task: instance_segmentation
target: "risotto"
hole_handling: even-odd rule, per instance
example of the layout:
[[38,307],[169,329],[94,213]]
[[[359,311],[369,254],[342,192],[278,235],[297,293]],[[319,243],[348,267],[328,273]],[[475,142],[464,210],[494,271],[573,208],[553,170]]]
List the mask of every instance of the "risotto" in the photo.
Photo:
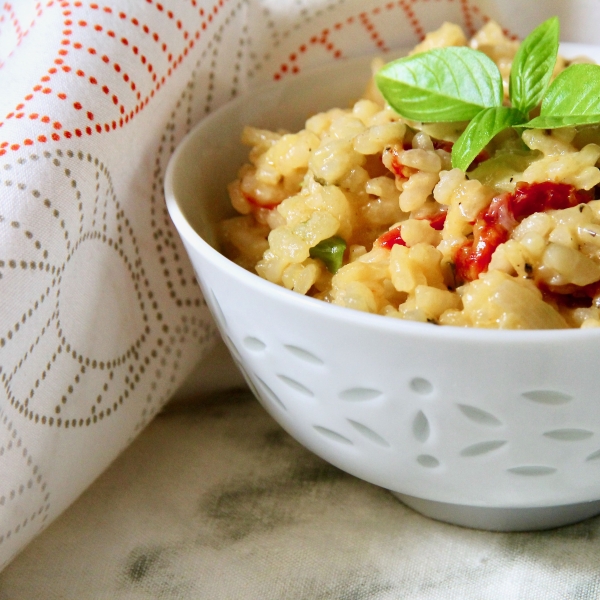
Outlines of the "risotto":
[[[384,100],[372,81],[362,96],[350,109],[335,108],[309,118],[300,132],[267,131],[246,126],[241,142],[251,147],[248,160],[228,189],[233,207],[240,214],[219,224],[222,250],[231,259],[269,281],[299,293],[341,306],[391,317],[443,325],[517,329],[600,327],[600,201],[594,198],[600,180],[600,125],[517,131],[510,127],[494,137],[466,171],[452,167],[451,149],[467,123],[422,123],[401,118]],[[497,64],[508,95],[510,67],[520,43],[506,37],[499,26],[491,21],[469,41],[458,26],[446,23],[415,48],[413,53],[449,46],[469,46],[483,52]],[[555,76],[568,64],[560,57],[554,69]],[[375,60],[374,73],[384,64]]]

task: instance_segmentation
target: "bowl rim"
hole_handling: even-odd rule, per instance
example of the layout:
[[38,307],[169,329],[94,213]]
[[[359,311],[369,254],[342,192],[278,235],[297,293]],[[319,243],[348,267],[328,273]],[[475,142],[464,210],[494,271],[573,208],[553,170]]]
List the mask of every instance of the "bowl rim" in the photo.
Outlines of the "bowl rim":
[[[164,191],[167,210],[180,236],[216,268],[226,273],[243,284],[301,311],[316,312],[334,319],[356,324],[366,328],[383,329],[400,334],[474,342],[485,342],[499,344],[517,344],[574,342],[579,340],[600,338],[600,328],[536,329],[519,330],[450,326],[444,326],[387,317],[336,305],[303,295],[264,279],[238,265],[226,257],[202,238],[184,215],[175,194],[174,176],[177,164],[193,140],[202,133],[204,129],[236,106],[248,101],[253,95],[275,89],[286,84],[284,80],[260,85],[221,106],[198,122],[180,141],[168,162],[164,179]],[[303,72],[294,79],[306,78],[332,70],[340,63],[364,61],[374,56],[363,56],[332,62]],[[579,53],[587,47],[595,48],[600,57],[600,45],[565,43],[560,46]]]

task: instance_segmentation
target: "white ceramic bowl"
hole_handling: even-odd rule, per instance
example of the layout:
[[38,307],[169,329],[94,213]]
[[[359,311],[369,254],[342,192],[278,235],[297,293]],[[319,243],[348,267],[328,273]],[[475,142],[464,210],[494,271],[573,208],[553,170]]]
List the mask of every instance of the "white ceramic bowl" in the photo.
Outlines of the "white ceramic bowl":
[[[600,513],[600,330],[536,331],[498,331],[440,327],[365,314],[301,296],[259,278],[229,261],[215,249],[214,223],[231,213],[225,187],[245,160],[247,151],[238,141],[243,126],[300,129],[308,115],[335,106],[345,106],[360,93],[369,75],[369,59],[334,65],[272,85],[234,101],[207,117],[186,137],[173,156],[166,175],[167,207],[189,254],[205,296],[231,352],[263,406],[295,438],[325,460],[358,477],[393,491],[404,503],[433,518],[477,528],[504,530],[540,529],[566,524]],[[567,49],[577,55],[581,47]]]

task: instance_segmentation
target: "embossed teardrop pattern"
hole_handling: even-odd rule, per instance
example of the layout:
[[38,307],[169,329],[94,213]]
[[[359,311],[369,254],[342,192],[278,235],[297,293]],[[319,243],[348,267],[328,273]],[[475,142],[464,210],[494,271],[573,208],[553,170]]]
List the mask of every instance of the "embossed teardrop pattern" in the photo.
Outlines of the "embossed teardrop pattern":
[[433,468],[438,467],[440,463],[438,459],[431,455],[423,454],[417,457],[417,462],[422,466],[428,468]]
[[249,375],[245,370],[241,369],[245,380],[250,389],[252,393],[259,401],[264,400],[265,395],[261,393],[254,383],[252,379]]
[[281,400],[265,382],[260,377],[256,376],[258,382],[262,389],[263,393],[260,396],[264,398],[266,395],[267,400],[271,400],[272,402],[276,404],[283,409],[287,411],[287,407],[285,405]]
[[413,421],[412,429],[414,437],[420,442],[424,443],[428,440],[431,431],[429,422],[427,418],[423,412],[419,411]]
[[587,456],[585,460],[589,462],[590,461],[595,461],[599,459],[600,459],[600,450],[598,450],[594,452]]
[[522,396],[527,399],[541,404],[552,405],[558,405],[565,404],[573,400],[572,396],[563,393],[550,390],[534,390],[523,393]]
[[593,432],[588,430],[571,428],[572,429],[560,429],[549,431],[543,433],[544,436],[555,440],[566,441],[580,441],[585,440],[593,436],[595,434]]
[[472,457],[484,455],[494,451],[498,449],[507,444],[507,440],[490,440],[473,444],[461,450],[460,455],[464,457]]
[[[502,421],[493,414],[476,406],[461,403],[456,405],[464,417],[478,426],[494,428],[502,426]],[[564,405],[574,400],[571,395],[551,390],[531,390],[521,394],[522,398],[541,405],[552,406]],[[488,455],[508,445],[507,439],[491,439],[467,445],[458,454],[465,459]],[[561,428],[543,432],[543,437],[560,442],[580,442],[594,437],[594,432],[583,428]],[[245,375],[252,392],[267,402],[287,412],[287,407],[281,399],[264,380],[255,375],[251,378]],[[383,391],[373,388],[357,386],[340,391],[338,396],[341,400],[352,403],[370,402],[383,396]],[[431,424],[424,411],[419,409],[412,421],[412,432],[414,439],[424,445],[431,438]],[[347,422],[362,438],[382,448],[390,448],[391,444],[382,436],[371,428],[356,420],[347,418]],[[507,468],[505,472],[524,477],[535,477],[551,475],[557,471],[555,467],[544,465],[521,465]],[[323,366],[325,362],[312,352],[293,344],[284,344],[285,350],[299,360],[310,365]],[[353,441],[335,430],[319,425],[313,425],[314,430],[323,437],[338,444],[348,446],[354,445]],[[315,397],[315,393],[304,384],[287,375],[277,374],[278,379],[289,388],[303,396],[311,398]],[[421,377],[415,377],[409,381],[409,389],[420,396],[430,396],[434,391],[434,385],[428,380]],[[255,354],[263,353],[267,347],[265,342],[253,335],[248,335],[241,340],[244,348]],[[440,466],[440,460],[431,454],[421,454],[416,457],[417,464],[427,469],[434,469]],[[213,293],[215,316],[224,329],[227,323],[219,303]],[[241,358],[231,339],[225,334],[226,342],[236,361],[241,364]],[[591,453],[585,458],[585,462],[600,462],[600,450]]]
[[503,424],[502,422],[492,414],[479,408],[470,405],[462,404],[457,404],[458,407],[465,417],[477,424],[492,427],[497,427]]
[[343,391],[339,393],[340,399],[353,402],[360,402],[365,401],[372,400],[382,395],[381,391],[369,388],[355,387]]
[[213,308],[215,313],[215,317],[219,322],[223,328],[227,328],[228,324],[221,307],[213,291],[212,293],[211,291],[213,300]]
[[415,392],[420,395],[429,395],[433,392],[434,388],[432,384],[426,379],[420,377],[416,377],[411,380],[409,385],[411,389]]
[[385,447],[390,447],[390,444],[381,436],[370,428],[360,423],[350,419],[348,421],[352,427],[366,438],[372,442],[380,446]]
[[506,470],[517,475],[526,476],[538,476],[549,475],[554,473],[558,470],[553,467],[544,466],[540,465],[524,465],[510,468]]
[[313,425],[314,429],[323,436],[338,443],[349,445],[353,445],[352,441],[344,436],[332,430],[318,425]]
[[246,348],[252,351],[256,352],[260,352],[266,349],[266,344],[258,338],[252,336],[248,336],[243,339],[243,343]]
[[310,397],[314,397],[314,393],[308,388],[299,382],[289,377],[284,375],[278,374],[277,377],[288,386],[292,389],[306,396]]
[[323,365],[324,361],[312,353],[306,350],[296,346],[292,345],[284,345],[285,349],[298,358],[303,361],[314,364],[319,365]]

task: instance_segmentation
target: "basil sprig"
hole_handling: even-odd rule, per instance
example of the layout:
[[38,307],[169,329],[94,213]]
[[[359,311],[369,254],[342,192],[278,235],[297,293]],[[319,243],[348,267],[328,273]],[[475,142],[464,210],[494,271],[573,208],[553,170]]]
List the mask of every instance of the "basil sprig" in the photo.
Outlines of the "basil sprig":
[[600,66],[591,64],[573,64],[559,74],[549,88],[541,104],[540,115],[527,123],[526,127],[549,129],[570,126],[600,123]]
[[479,112],[469,123],[467,127],[452,147],[452,165],[466,171],[472,162],[492,139],[496,135],[508,127],[515,126],[523,122],[523,114],[515,108],[501,106],[497,107],[486,108]]
[[465,47],[448,47],[406,57],[392,62],[383,67],[376,75],[377,84],[388,103],[402,116],[412,120],[427,122],[449,122],[470,120],[484,108],[501,105],[503,96],[502,80],[496,64],[484,54]]
[[[578,64],[569,66],[549,85],[557,57],[559,41],[559,22],[557,17],[552,17],[533,30],[522,42],[515,56],[510,73],[509,90],[510,107],[503,105],[502,77],[495,63],[481,52],[467,47],[451,47],[431,50],[393,61],[384,66],[375,76],[376,83],[383,96],[393,109],[404,118],[424,122],[453,122],[469,120],[469,124],[453,146],[452,153],[452,166],[466,171],[476,157],[497,134],[509,127],[528,128],[553,128],[600,123],[600,65]],[[539,116],[529,120],[529,113],[542,102]]]
[[553,17],[534,29],[522,42],[515,56],[511,69],[509,83],[509,96],[512,106],[526,115],[540,103],[548,86],[557,58],[559,42],[559,18]]

